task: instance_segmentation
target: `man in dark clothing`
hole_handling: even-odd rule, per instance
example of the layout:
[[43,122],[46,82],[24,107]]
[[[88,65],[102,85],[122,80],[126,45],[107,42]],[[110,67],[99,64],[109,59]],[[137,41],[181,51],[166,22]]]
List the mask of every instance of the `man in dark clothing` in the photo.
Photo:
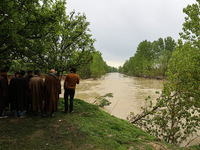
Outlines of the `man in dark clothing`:
[[20,76],[18,77],[12,78],[10,82],[10,87],[11,103],[11,110],[14,110],[15,112],[15,116],[17,117],[18,115],[18,111],[19,113],[19,117],[22,118],[23,118],[25,114],[24,113],[25,107],[26,109],[26,104],[28,88],[28,84],[26,78],[24,77],[25,73],[25,71],[21,70],[20,72]]
[[16,118],[18,116],[17,107],[17,100],[16,100],[18,85],[18,79],[20,75],[19,71],[18,73],[17,71],[15,74],[15,77],[10,80],[10,84],[9,88],[10,98],[11,107],[11,111],[14,111],[15,113]]
[[15,74],[15,77],[19,77],[20,76],[20,72],[18,70]]
[[28,76],[27,74],[26,78],[28,81],[28,83],[33,76],[33,74],[31,70],[29,70],[28,72]]
[[76,73],[76,69],[74,68],[73,67],[70,71],[69,75],[68,73],[65,79],[64,86],[65,91],[64,95],[65,103],[65,109],[64,113],[68,112],[68,98],[70,95],[70,113],[73,113],[73,101],[75,93],[76,84],[79,84],[79,77]]
[[4,118],[7,116],[3,116],[3,113],[7,104],[8,104],[8,82],[7,75],[7,71],[6,69],[2,69],[1,71],[0,78],[0,118]]
[[54,115],[54,111],[57,111],[58,109],[59,94],[61,93],[61,85],[59,80],[56,76],[55,74],[55,70],[51,68],[50,73],[47,77],[46,75],[44,86],[44,90],[45,104],[45,109],[44,109],[47,115],[47,112],[51,112],[51,116],[53,117]]
[[[30,107],[31,103],[30,96],[30,92],[28,89],[27,98],[26,103],[27,101],[26,105],[27,103],[26,107],[26,111],[30,111],[31,105]],[[33,76],[33,74],[31,70],[28,71],[28,76],[27,74],[26,78],[28,85],[29,88],[29,82],[30,80]]]

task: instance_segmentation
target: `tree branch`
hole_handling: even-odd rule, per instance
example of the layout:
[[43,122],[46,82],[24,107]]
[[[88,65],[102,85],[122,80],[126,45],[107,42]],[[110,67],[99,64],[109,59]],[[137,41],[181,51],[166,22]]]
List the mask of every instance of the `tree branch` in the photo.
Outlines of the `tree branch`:
[[[137,116],[139,117],[137,118],[133,121],[130,123],[135,124],[136,124],[136,122],[150,114],[159,108],[160,108],[161,104],[158,104],[158,105],[154,107],[151,111],[147,111],[149,112],[144,114],[143,113]],[[178,93],[176,92],[172,97],[176,96]],[[169,101],[170,100],[168,99],[163,102],[165,103]]]

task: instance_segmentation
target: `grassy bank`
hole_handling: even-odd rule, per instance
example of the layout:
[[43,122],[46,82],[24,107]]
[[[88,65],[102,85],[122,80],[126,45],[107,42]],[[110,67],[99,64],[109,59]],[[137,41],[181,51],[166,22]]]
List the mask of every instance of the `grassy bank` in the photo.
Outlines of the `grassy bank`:
[[[132,125],[128,122],[124,120],[119,119],[101,110],[96,106],[85,102],[81,100],[75,99],[74,104],[74,114],[64,114],[60,111],[60,112],[55,113],[55,117],[30,116],[22,119],[15,118],[11,116],[10,118],[0,120],[0,150],[24,150],[31,149],[42,150],[46,149],[51,150],[69,150],[84,150],[88,149],[103,150],[121,150],[125,149],[129,150],[142,149],[142,150],[151,149],[179,149],[163,142],[156,138],[149,135],[140,129]],[[58,110],[63,110],[63,99],[61,99],[59,105],[60,109]]]

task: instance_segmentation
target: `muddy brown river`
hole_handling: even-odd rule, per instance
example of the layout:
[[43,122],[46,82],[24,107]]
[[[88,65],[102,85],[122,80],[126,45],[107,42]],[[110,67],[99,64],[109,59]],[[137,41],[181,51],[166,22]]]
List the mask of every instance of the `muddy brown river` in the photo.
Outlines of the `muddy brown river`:
[[[141,107],[145,105],[145,98],[149,96],[150,96],[154,99],[156,99],[159,95],[155,94],[155,91],[161,91],[163,86],[163,80],[147,79],[145,78],[131,77],[118,73],[108,73],[100,79],[95,79],[97,80],[91,79],[81,80],[79,85],[77,85],[76,90],[75,98],[81,99],[87,102],[92,103],[99,97],[104,95],[108,93],[113,93],[113,97],[111,98],[107,98],[111,103],[110,105],[105,107],[104,110],[117,117],[122,119],[126,119],[126,117],[131,113],[129,112],[133,112],[136,114],[141,112]],[[63,91],[62,94],[64,93]]]
[[[76,90],[75,98],[84,100],[85,101],[90,103],[94,103],[97,99],[99,97],[104,95],[108,93],[113,93],[113,97],[111,98],[105,98],[111,102],[112,103],[108,106],[104,107],[104,110],[112,115],[113,115],[119,118],[124,119],[126,120],[127,116],[133,111],[135,115],[141,112],[141,107],[145,106],[145,99],[149,96],[154,100],[160,96],[154,92],[158,91],[162,91],[164,81],[162,80],[151,79],[136,77],[132,77],[128,76],[118,73],[109,73],[107,74],[101,78],[96,80],[92,79],[81,80],[79,85],[77,85]],[[200,143],[200,138],[197,138],[197,139],[190,143],[190,145],[192,145]],[[62,90],[62,95],[61,93],[60,97],[63,97],[64,92]],[[185,146],[184,142],[181,146]]]

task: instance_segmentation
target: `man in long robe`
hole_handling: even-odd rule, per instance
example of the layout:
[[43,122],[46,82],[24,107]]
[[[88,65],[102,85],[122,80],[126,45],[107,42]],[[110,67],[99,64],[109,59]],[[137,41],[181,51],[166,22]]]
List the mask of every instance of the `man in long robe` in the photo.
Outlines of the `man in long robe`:
[[17,87],[17,79],[16,78],[20,76],[20,72],[18,70],[15,74],[15,77],[10,80],[9,91],[10,94],[9,95],[10,101],[11,111],[15,111],[15,115],[17,118],[17,112],[14,110],[17,110],[17,101],[15,100],[17,93],[17,89],[16,91]]
[[44,90],[45,104],[45,112],[48,113],[46,112],[51,112],[51,116],[53,117],[54,115],[54,111],[57,111],[58,109],[59,94],[61,93],[61,87],[60,80],[56,77],[55,72],[55,71],[56,70],[52,69],[51,68],[50,73],[47,77],[46,75],[44,86]]
[[[30,111],[31,105],[30,97],[30,93],[28,90],[27,100],[26,111]],[[33,76],[32,72],[30,69],[28,72],[28,76],[27,74],[26,79],[28,83],[28,88],[29,86],[29,82],[30,80]]]
[[17,107],[17,99],[16,101],[17,94],[18,90],[17,92],[18,86],[18,77],[20,76],[20,72],[16,72],[15,75],[15,77],[10,80],[9,91],[10,95],[9,93],[10,98],[11,110],[12,111],[14,111],[15,115],[16,118],[18,116]]
[[21,70],[20,72],[20,76],[18,77],[12,78],[10,82],[10,92],[11,106],[11,110],[14,110],[15,114],[15,117],[18,117],[23,118],[25,115],[24,111],[26,108],[26,104],[27,104],[26,100],[27,100],[28,89],[28,85],[27,81],[24,76],[25,75],[25,71]]
[[0,80],[0,117],[3,118],[4,116],[3,117],[3,112],[5,109],[6,105],[8,102],[8,84],[7,75],[7,71],[6,69],[2,69],[1,71]]
[[42,78],[40,76],[40,72],[41,71],[37,70],[33,73],[36,74],[30,79],[29,84],[29,96],[30,98],[32,111],[36,113],[40,112],[43,113],[44,107],[44,101],[43,94],[44,82]]

